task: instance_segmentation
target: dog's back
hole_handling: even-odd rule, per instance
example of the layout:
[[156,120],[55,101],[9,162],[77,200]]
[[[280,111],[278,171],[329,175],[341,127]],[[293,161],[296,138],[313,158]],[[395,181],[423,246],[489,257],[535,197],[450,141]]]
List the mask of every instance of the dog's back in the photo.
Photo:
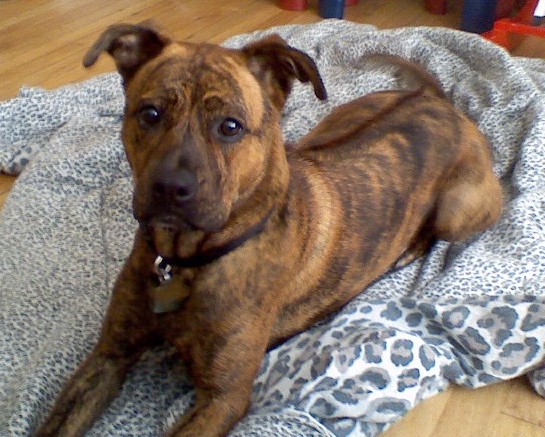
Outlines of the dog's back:
[[370,94],[338,107],[329,115],[289,153],[290,163],[297,168],[299,162],[312,163],[322,173],[327,175],[328,188],[341,198],[346,229],[357,230],[358,237],[346,239],[345,253],[348,258],[360,255],[363,268],[387,269],[395,259],[400,247],[406,247],[405,255],[399,261],[401,266],[423,254],[437,238],[452,241],[464,240],[475,233],[484,230],[496,221],[502,210],[502,192],[498,181],[492,171],[492,159],[489,142],[476,125],[447,100],[438,81],[420,67],[396,58],[388,57],[387,61],[394,61],[416,79],[421,78],[421,85],[411,90],[382,91]]

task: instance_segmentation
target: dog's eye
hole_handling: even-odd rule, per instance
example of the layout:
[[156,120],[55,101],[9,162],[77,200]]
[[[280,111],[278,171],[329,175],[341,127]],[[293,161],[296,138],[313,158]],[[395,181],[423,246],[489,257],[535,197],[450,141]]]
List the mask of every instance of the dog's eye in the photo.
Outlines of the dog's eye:
[[233,118],[227,118],[221,122],[218,128],[218,132],[222,138],[234,140],[241,134],[243,130],[242,124],[237,120]]
[[140,122],[148,126],[152,126],[160,122],[161,118],[161,114],[159,110],[155,107],[151,105],[146,105],[141,108],[138,113],[138,117]]

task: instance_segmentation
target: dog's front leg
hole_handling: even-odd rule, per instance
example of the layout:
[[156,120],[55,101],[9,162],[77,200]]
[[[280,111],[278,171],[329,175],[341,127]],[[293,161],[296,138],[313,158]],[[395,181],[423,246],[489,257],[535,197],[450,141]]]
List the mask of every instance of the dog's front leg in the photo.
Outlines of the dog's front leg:
[[244,311],[233,318],[232,323],[222,323],[220,330],[211,325],[206,327],[191,346],[191,373],[196,387],[197,397],[195,406],[187,413],[180,420],[166,436],[171,437],[214,437],[225,436],[238,421],[245,415],[250,404],[253,383],[259,369],[269,341],[271,314],[258,314]]
[[88,357],[72,377],[67,384],[57,400],[54,407],[46,421],[36,434],[36,437],[64,437],[81,436],[91,426],[93,422],[114,397],[120,388],[124,378],[126,363],[118,359],[108,357],[95,350]]
[[62,391],[45,422],[35,435],[37,437],[73,437],[83,435],[116,395],[123,384],[128,369],[139,357],[153,338],[153,318],[147,304],[146,299],[142,298],[142,281],[139,276],[136,257],[131,257],[118,278],[99,341],[92,352],[80,366]]

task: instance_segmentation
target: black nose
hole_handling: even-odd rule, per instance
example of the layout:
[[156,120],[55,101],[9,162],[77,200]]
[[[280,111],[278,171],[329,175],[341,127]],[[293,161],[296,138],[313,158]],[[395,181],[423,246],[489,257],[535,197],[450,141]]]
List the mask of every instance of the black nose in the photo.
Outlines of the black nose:
[[171,170],[158,174],[155,181],[152,186],[152,190],[155,197],[161,201],[171,202],[177,206],[183,206],[183,204],[191,199],[196,195],[198,187],[198,182],[196,176],[191,171],[181,168],[183,169]]

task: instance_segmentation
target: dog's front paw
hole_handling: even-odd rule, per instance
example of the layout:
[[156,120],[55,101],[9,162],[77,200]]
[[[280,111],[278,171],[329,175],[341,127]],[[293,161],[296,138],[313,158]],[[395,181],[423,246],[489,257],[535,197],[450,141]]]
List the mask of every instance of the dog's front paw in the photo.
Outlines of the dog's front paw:
[[50,418],[50,420],[41,426],[38,431],[31,435],[34,437],[57,437],[63,435],[58,431],[63,421],[57,420],[53,420],[56,418]]
[[206,402],[200,402],[177,422],[169,431],[165,437],[225,437],[235,424],[245,415],[249,400],[244,397],[234,396],[229,397],[229,399],[220,396],[217,398],[213,398]]
[[34,437],[76,437],[83,436],[97,418],[117,393],[121,386],[127,365],[125,361],[119,360],[113,360],[94,351],[81,366],[69,381],[59,396],[51,412],[43,424],[34,435]]

